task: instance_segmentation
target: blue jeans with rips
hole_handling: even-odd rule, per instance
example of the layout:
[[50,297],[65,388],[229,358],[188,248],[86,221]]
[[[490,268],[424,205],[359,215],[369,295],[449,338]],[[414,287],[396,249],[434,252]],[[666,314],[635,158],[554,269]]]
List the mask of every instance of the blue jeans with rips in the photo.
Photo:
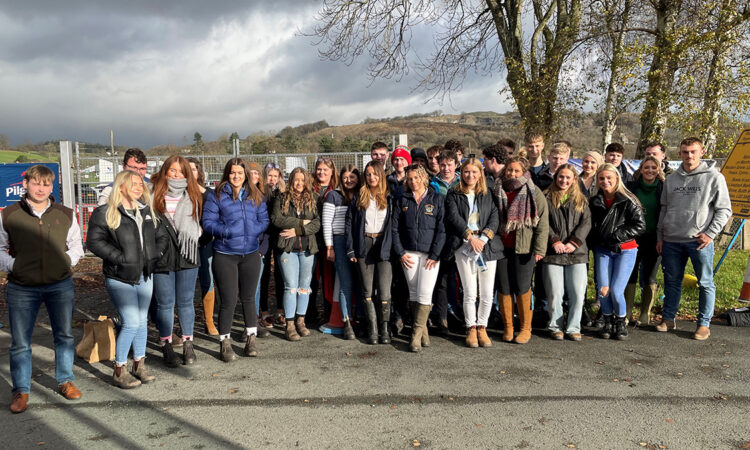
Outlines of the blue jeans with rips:
[[699,312],[697,316],[697,325],[709,327],[714,310],[715,298],[715,286],[713,278],[713,265],[714,247],[713,242],[701,250],[697,250],[698,242],[684,242],[678,243],[664,241],[662,247],[662,264],[664,277],[665,291],[664,305],[662,313],[663,320],[674,321],[679,308],[682,290],[682,285],[685,268],[688,258],[691,260],[699,285]]
[[23,286],[8,281],[6,295],[12,339],[10,351],[10,366],[13,392],[29,393],[32,368],[32,360],[31,341],[35,323],[41,304],[45,304],[49,317],[53,335],[55,356],[55,375],[58,386],[74,380],[73,367],[75,352],[72,328],[72,319],[74,307],[74,286],[71,277],[58,282],[39,286]]
[[105,285],[109,294],[110,298],[117,308],[121,319],[121,328],[117,336],[115,361],[119,366],[127,363],[129,351],[132,345],[134,359],[139,360],[145,356],[147,336],[147,317],[153,289],[153,276],[145,280],[142,274],[138,285],[133,285],[109,278],[105,278]]
[[315,256],[308,251],[303,252],[282,252],[279,256],[280,267],[284,281],[284,302],[285,318],[288,320],[294,320],[295,314],[303,317],[306,313],[310,296],[310,287],[313,275]]
[[[633,249],[621,250],[620,254],[599,247],[594,248],[595,271],[596,287],[601,306],[601,310],[604,315],[610,315],[614,314],[619,317],[626,317],[626,304],[624,296],[625,288],[628,282],[634,266],[638,249]],[[602,287],[608,287],[610,292],[605,296],[600,295]]]

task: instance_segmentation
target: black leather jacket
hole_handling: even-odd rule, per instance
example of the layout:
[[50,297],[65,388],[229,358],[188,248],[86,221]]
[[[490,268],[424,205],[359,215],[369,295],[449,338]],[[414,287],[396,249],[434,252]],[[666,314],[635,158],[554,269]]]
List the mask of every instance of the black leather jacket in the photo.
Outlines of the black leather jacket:
[[590,199],[591,219],[591,229],[588,241],[591,248],[598,246],[613,252],[620,253],[620,244],[636,238],[644,233],[646,226],[642,207],[638,204],[636,199],[618,192],[615,195],[613,204],[608,209],[605,203],[602,190]]
[[[106,222],[106,216],[109,205],[103,205],[96,208],[89,219],[86,243],[88,249],[103,260],[103,272],[106,277],[133,285],[139,282],[141,274],[146,278],[153,274],[156,263],[169,245],[169,238],[161,226],[155,227],[150,209],[145,206],[140,209],[140,213],[143,220],[140,240],[138,226],[134,218],[127,214],[122,206],[118,207],[122,215],[120,226],[115,230],[110,229]],[[141,238],[144,243],[141,247]]]

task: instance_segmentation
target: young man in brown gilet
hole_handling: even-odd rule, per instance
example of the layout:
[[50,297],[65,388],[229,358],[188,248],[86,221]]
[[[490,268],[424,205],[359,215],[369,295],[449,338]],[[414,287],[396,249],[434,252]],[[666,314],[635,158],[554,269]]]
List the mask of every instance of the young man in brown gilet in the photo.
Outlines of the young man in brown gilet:
[[81,398],[81,392],[73,385],[74,338],[72,332],[72,318],[74,306],[74,288],[72,280],[72,268],[83,255],[81,232],[72,210],[57,203],[51,195],[55,175],[47,166],[35,165],[26,170],[22,183],[26,192],[23,198],[0,212],[0,271],[7,273],[8,281],[6,295],[12,340],[10,351],[10,366],[13,388],[10,409],[14,414],[26,411],[30,388],[32,359],[31,354],[31,339],[38,311],[42,303],[46,305],[54,339],[55,361],[55,374],[59,391],[68,401]]

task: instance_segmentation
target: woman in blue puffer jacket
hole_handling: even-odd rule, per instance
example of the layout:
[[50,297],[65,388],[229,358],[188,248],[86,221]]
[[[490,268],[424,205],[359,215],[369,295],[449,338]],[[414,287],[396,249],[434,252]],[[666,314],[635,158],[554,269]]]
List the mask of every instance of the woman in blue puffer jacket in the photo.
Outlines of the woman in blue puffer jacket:
[[209,195],[204,206],[202,225],[205,231],[214,236],[214,254],[212,267],[216,289],[222,299],[219,314],[220,356],[223,361],[228,362],[238,359],[231,346],[230,333],[238,295],[243,305],[245,328],[245,332],[248,336],[244,351],[245,356],[257,356],[256,338],[257,334],[257,318],[255,302],[255,294],[261,267],[261,257],[259,251],[259,238],[269,225],[269,219],[263,195],[259,188],[251,183],[247,164],[241,158],[233,158],[228,161],[224,169],[223,175],[214,195]]

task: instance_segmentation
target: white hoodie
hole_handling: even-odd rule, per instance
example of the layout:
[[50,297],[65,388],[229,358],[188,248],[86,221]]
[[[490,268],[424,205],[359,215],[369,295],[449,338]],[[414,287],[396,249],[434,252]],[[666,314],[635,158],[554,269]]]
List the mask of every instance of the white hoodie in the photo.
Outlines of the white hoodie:
[[725,177],[715,169],[715,161],[707,160],[701,162],[699,166],[691,172],[686,172],[682,165],[666,178],[661,197],[661,208],[659,220],[657,227],[657,239],[672,242],[687,242],[694,241],[697,234],[704,233],[713,240],[727,223],[732,214],[731,204]]

